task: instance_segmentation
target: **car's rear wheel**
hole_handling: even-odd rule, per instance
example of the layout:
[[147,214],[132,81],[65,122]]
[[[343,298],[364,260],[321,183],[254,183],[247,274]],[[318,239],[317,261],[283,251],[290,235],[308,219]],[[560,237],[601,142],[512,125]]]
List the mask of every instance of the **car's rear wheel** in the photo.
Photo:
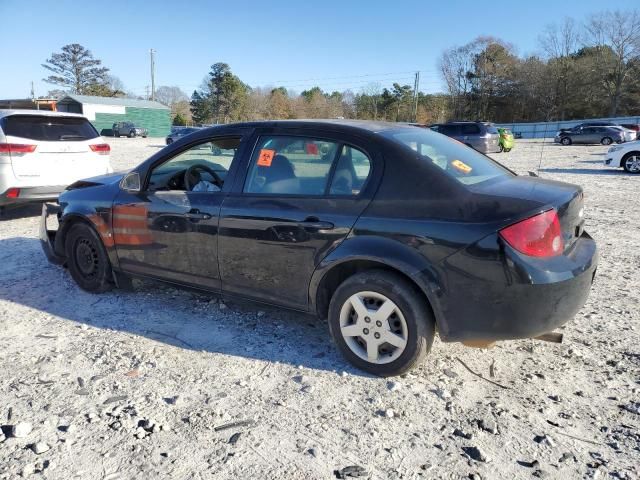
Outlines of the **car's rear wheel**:
[[623,157],[622,162],[622,166],[627,173],[636,174],[640,174],[640,152],[629,152]]
[[119,131],[115,130],[114,131],[113,133],[114,137],[119,137],[120,135]]
[[109,290],[112,286],[112,272],[108,256],[98,235],[91,227],[83,223],[78,223],[70,227],[65,240],[65,250],[68,267],[72,277],[81,288],[91,293],[100,293]]
[[132,138],[136,137],[136,132],[134,131],[130,131],[128,136],[130,137],[128,138]]
[[402,374],[419,364],[430,350],[434,339],[435,331],[435,321],[425,299],[413,284],[399,275],[381,270],[372,270],[357,274],[349,278],[340,285],[332,297],[329,309],[329,324],[331,335],[341,352],[349,362],[360,369],[379,376],[389,376]]
[[611,144],[612,143],[613,143],[612,139],[609,137],[605,137],[601,139],[601,144],[606,146]]
[[561,144],[566,146],[571,145],[572,141],[569,137],[563,137],[561,140]]

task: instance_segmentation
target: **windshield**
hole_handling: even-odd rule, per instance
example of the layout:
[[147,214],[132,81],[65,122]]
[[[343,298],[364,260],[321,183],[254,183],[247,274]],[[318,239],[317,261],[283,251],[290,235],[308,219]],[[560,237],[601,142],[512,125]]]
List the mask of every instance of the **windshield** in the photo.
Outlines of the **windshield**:
[[406,148],[418,153],[421,158],[435,165],[448,175],[465,185],[471,185],[502,177],[514,176],[515,174],[488,157],[444,135],[432,132],[428,130],[415,128],[383,132],[382,135],[393,140]]

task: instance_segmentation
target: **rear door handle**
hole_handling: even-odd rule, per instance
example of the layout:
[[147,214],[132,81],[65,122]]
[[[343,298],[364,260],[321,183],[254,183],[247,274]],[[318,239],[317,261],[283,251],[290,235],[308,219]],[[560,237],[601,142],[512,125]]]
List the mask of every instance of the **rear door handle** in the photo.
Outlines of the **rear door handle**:
[[305,229],[309,231],[326,230],[330,230],[334,228],[334,224],[330,222],[321,221],[316,217],[309,217],[299,224]]
[[185,215],[186,218],[200,220],[206,220],[211,218],[210,214],[200,212],[198,209],[193,209],[188,212]]

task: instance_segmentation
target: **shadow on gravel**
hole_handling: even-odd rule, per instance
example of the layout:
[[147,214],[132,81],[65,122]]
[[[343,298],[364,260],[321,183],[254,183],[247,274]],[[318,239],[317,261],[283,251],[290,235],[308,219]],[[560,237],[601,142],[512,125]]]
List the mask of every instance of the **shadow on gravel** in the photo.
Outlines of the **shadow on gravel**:
[[626,175],[623,171],[599,169],[586,169],[574,168],[576,169],[568,168],[542,168],[539,172],[556,173],[577,174],[600,175],[611,175],[616,176]]
[[40,216],[42,209],[42,203],[35,203],[33,204],[29,204],[17,207],[10,207],[3,210],[0,209],[0,222],[4,221],[24,218],[36,216]]
[[310,316],[254,303],[234,300],[221,306],[216,297],[173,288],[161,283],[137,282],[134,291],[115,290],[102,294],[90,294],[77,287],[66,270],[48,263],[41,250],[39,240],[34,238],[15,237],[0,240],[0,299],[35,309],[71,321],[110,331],[120,331],[142,336],[186,350],[202,351],[288,364],[326,371],[346,371],[353,375],[368,376],[350,367],[331,342],[327,324]]

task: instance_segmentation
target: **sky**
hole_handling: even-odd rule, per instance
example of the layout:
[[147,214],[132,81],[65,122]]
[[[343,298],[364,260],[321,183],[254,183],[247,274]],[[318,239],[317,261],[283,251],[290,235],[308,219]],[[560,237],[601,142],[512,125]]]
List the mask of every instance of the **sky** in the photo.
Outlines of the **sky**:
[[352,89],[356,93],[372,83],[389,86],[394,82],[413,85],[415,71],[420,71],[420,90],[428,93],[444,90],[438,70],[438,59],[444,49],[466,43],[481,35],[495,36],[513,44],[521,56],[538,52],[538,37],[547,25],[569,15],[579,21],[607,7],[601,0],[524,1],[455,1],[399,0],[382,2],[375,0],[273,1],[128,0],[90,1],[0,0],[0,29],[3,38],[0,48],[0,98],[28,98],[33,80],[37,97],[56,87],[42,81],[49,73],[40,65],[65,44],[79,43],[87,48],[124,83],[126,91],[143,96],[150,82],[149,48],[155,49],[156,85],[178,86],[189,95],[200,85],[214,62],[226,62],[240,79],[251,86],[281,86],[299,92],[317,85],[328,91]]

